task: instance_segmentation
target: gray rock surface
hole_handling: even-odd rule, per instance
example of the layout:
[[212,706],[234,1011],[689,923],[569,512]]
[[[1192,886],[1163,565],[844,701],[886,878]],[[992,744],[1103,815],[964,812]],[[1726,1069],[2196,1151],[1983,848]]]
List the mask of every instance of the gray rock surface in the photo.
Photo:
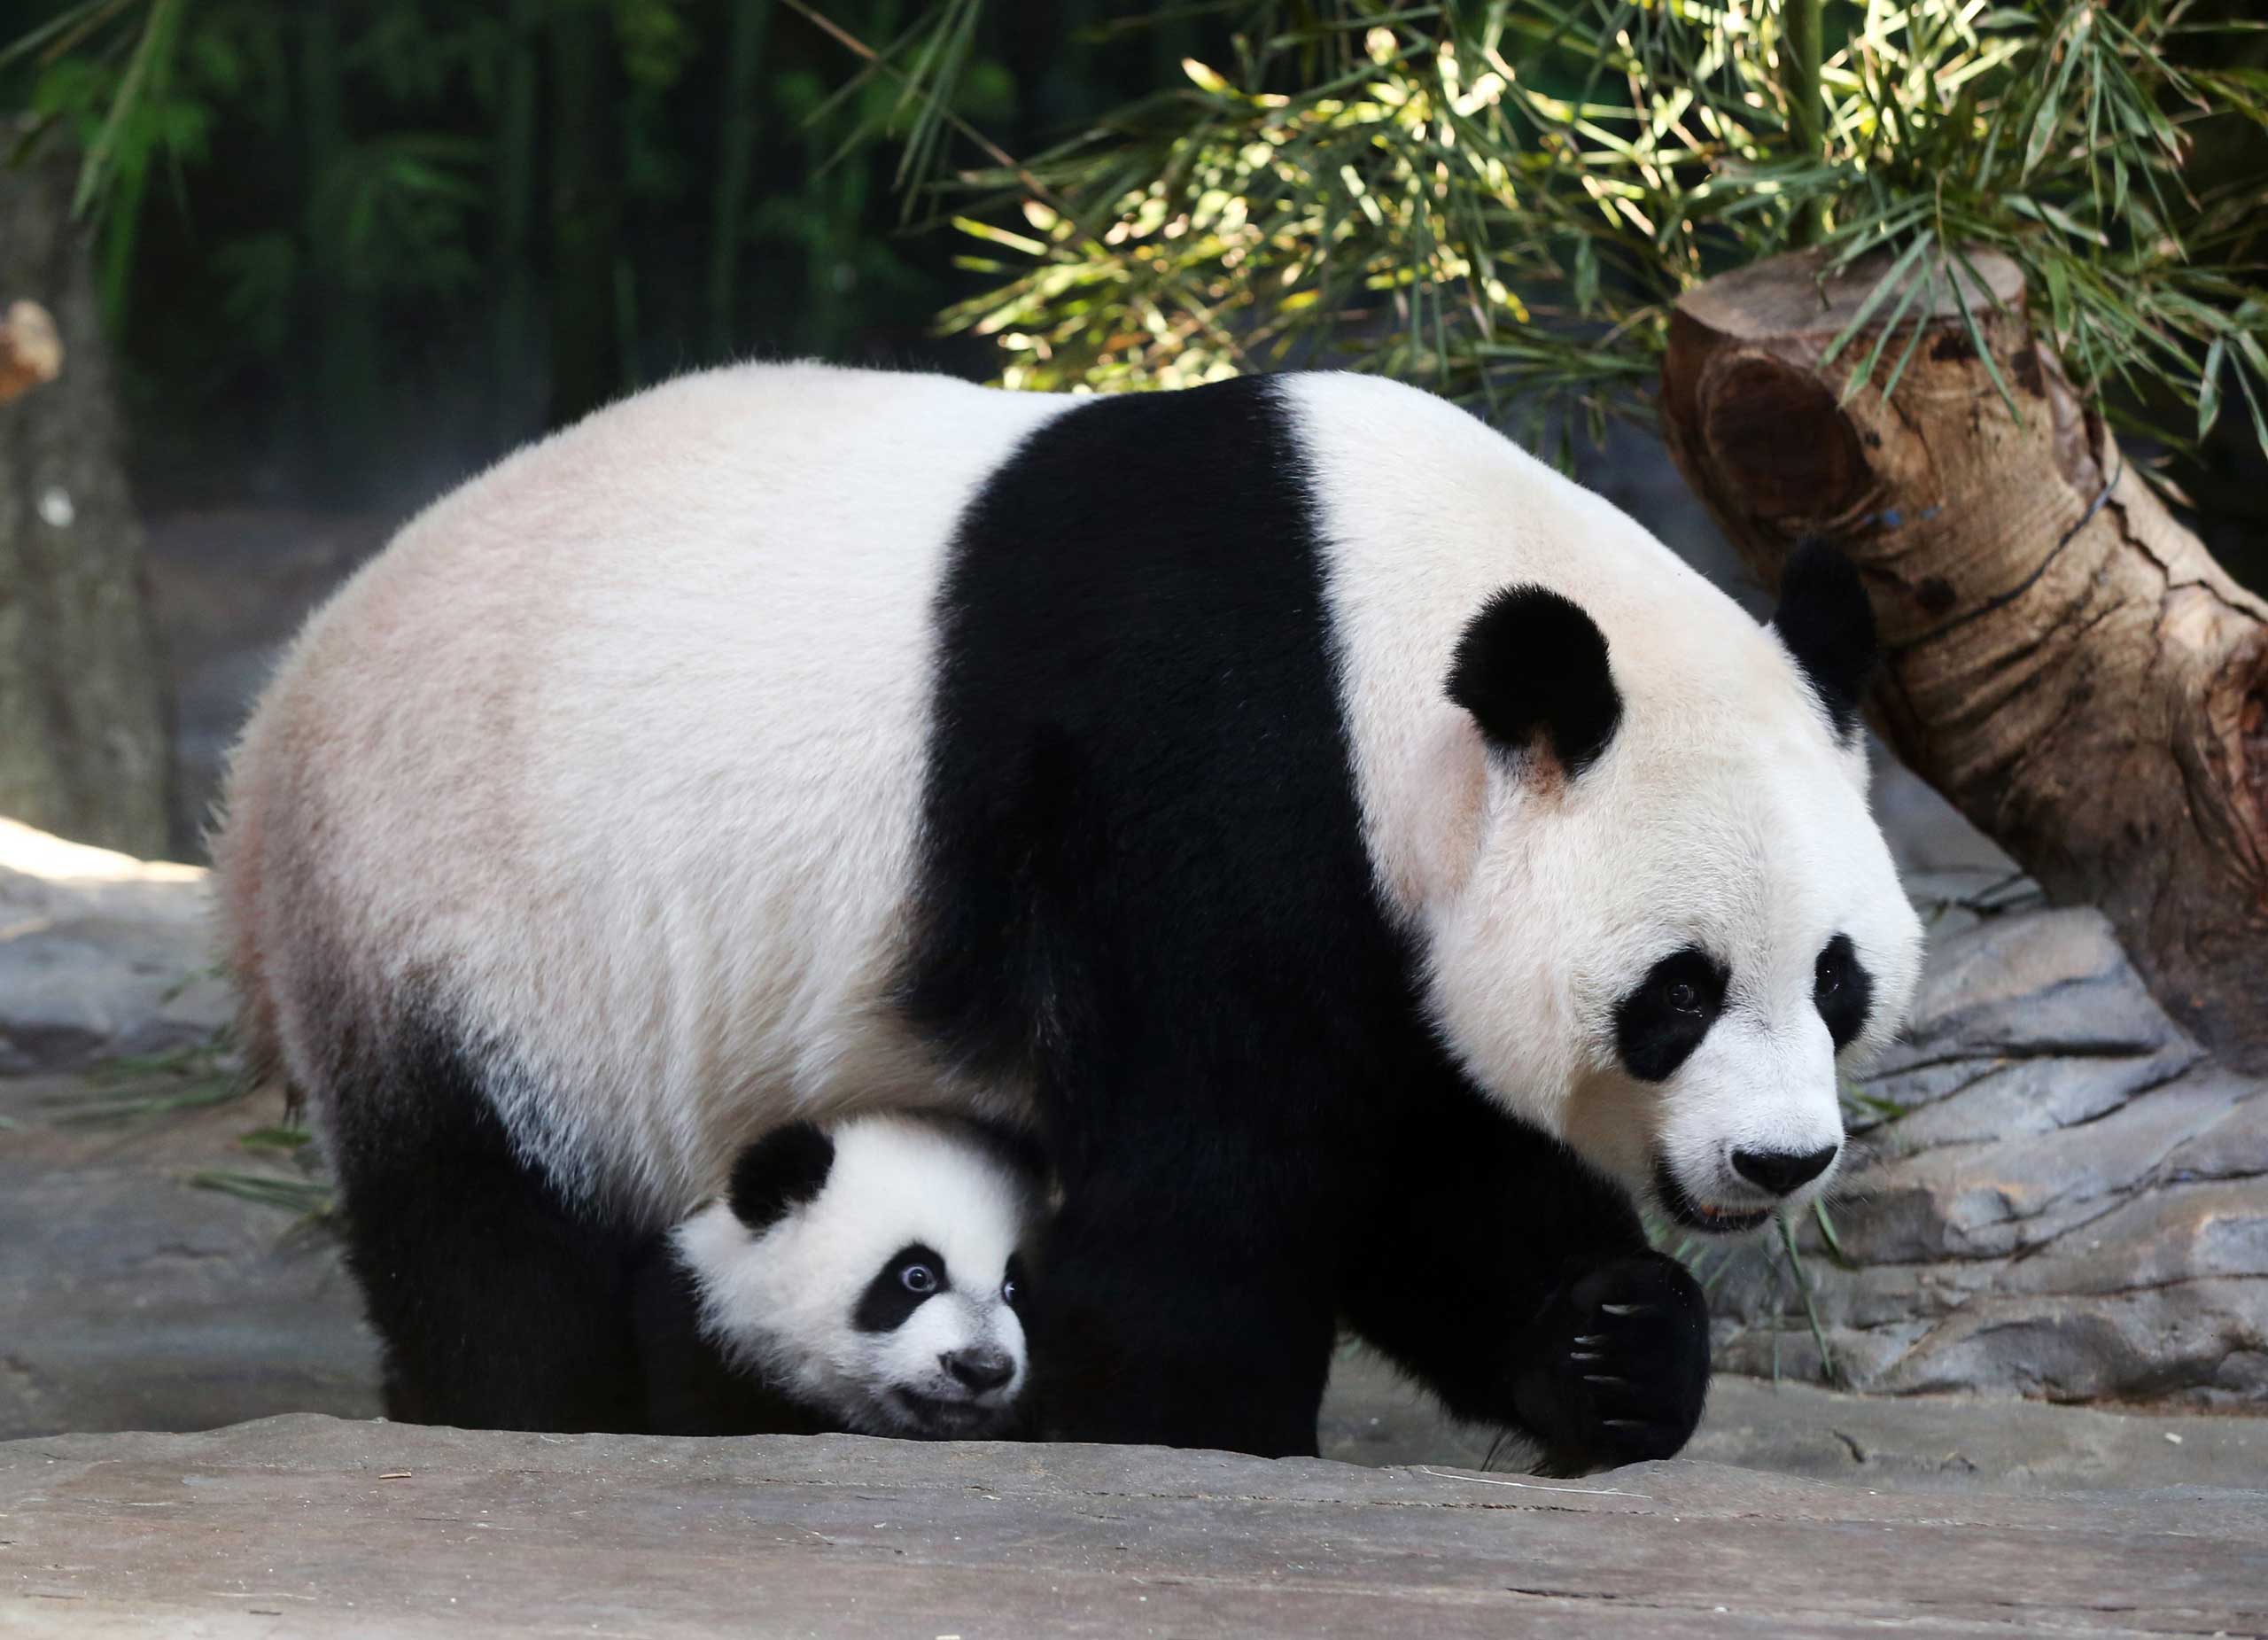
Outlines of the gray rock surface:
[[1846,1634],[1922,1627],[1932,1632],[2249,1633],[2268,1625],[2268,1495],[2203,1489],[1935,1497],[1788,1479],[1689,1460],[1635,1466],[1581,1483],[1531,1483],[1434,1467],[1386,1470],[1139,1448],[913,1444],[847,1437],[693,1441],[464,1432],[289,1417],[201,1435],[64,1436],[0,1446],[0,1626],[26,1636],[373,1634],[983,1636],[1405,1636]]
[[2061,1401],[2135,1401],[2261,1411],[2268,1406],[2268,1084],[2218,1068],[2152,1000],[2098,913],[2046,907],[1986,843],[1909,776],[1889,769],[1877,796],[1914,892],[1933,922],[1930,962],[1908,1033],[1859,1087],[1852,1157],[1823,1225],[1806,1219],[1798,1238],[1808,1313],[1794,1268],[1768,1244],[1704,1258],[1714,1286],[1719,1361],[1734,1371],[1828,1379],[1877,1393],[1986,1390]]
[[0,1621],[24,1636],[569,1633],[881,1636],[1504,1636],[1508,1633],[2251,1633],[2268,1620],[2268,1496],[2203,1488],[1951,1498],[1775,1477],[1692,1460],[1638,1465],[1581,1483],[1527,1483],[1433,1467],[1386,1470],[1130,1447],[926,1446],[842,1436],[711,1441],[498,1434],[279,1417],[203,1436],[65,1436],[0,1447]]
[[366,1416],[377,1412],[375,1344],[360,1320],[359,1301],[328,1237],[297,1224],[291,1215],[192,1184],[199,1175],[227,1170],[290,1180],[293,1169],[242,1150],[237,1138],[281,1113],[252,1099],[149,1117],[76,1120],[114,1099],[113,1089],[71,1078],[0,1079],[0,1438],[68,1429],[200,1428],[290,1410]]
[[206,915],[205,872],[195,867],[154,862],[67,842],[0,817],[0,1077],[82,1066],[99,1059],[157,1052],[207,1040],[232,1011],[228,988],[216,974]]
[[[1702,1426],[1682,1456],[1749,1469],[1906,1491],[2054,1491],[2200,1486],[2244,1488],[2268,1486],[2268,1419],[2165,1411],[2114,1411],[1972,1395],[1865,1396],[1801,1384],[1720,1374],[1713,1384]],[[1428,1464],[1519,1473],[1525,1453],[1487,1430],[1447,1420],[1429,1397],[1365,1350],[1348,1349],[1335,1366],[1321,1425],[1324,1456],[1371,1465]]]

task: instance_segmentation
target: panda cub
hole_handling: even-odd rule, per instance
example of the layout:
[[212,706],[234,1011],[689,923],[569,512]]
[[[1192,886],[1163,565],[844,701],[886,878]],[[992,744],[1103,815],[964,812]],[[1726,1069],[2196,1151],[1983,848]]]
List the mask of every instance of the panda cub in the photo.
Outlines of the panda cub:
[[774,1130],[740,1153],[725,1197],[707,1203],[650,1243],[633,1278],[647,1429],[656,1434],[703,1434],[850,1433],[929,1439],[994,1437],[1007,1433],[1029,1379],[1021,1250],[1037,1225],[1040,1170],[1007,1136],[953,1118],[882,1114],[822,1125],[799,1121]]

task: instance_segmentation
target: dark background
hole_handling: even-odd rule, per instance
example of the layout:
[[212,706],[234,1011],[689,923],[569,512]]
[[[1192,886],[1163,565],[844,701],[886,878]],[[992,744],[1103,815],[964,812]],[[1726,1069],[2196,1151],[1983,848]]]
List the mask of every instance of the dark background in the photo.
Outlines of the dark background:
[[[117,144],[97,253],[97,284],[123,369],[131,472],[146,510],[263,500],[322,507],[385,505],[441,489],[520,441],[641,385],[729,357],[793,355],[989,374],[983,344],[932,335],[935,313],[982,283],[951,266],[967,242],[935,226],[951,198],[894,187],[908,111],[887,73],[852,85],[863,64],[852,50],[777,0],[202,0],[174,7],[168,73],[140,91]],[[1014,154],[1033,153],[1172,77],[1182,55],[1220,46],[1220,31],[1201,16],[1114,31],[1107,0],[991,0],[977,9],[958,112]],[[133,59],[134,34],[122,30],[58,64],[21,58],[0,71],[0,106],[35,109],[46,131],[92,143]],[[853,38],[884,49],[922,13],[922,0],[829,0],[818,10]],[[35,0],[8,13],[30,27],[74,7]],[[941,172],[979,158],[955,138]]]

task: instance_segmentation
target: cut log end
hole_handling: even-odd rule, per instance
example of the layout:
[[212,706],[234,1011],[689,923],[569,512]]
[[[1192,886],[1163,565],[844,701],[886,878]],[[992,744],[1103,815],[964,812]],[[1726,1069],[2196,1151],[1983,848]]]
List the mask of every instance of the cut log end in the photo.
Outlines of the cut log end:
[[18,300],[0,318],[0,403],[4,403],[55,378],[61,371],[63,351],[58,330],[47,310],[34,301]]

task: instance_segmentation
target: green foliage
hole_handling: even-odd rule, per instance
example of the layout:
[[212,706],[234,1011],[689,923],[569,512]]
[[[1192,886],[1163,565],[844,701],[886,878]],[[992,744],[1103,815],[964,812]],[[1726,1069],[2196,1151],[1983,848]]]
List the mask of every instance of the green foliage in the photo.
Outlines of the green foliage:
[[[43,145],[69,145],[81,162],[80,207],[97,225],[106,320],[125,356],[140,461],[163,460],[188,484],[241,494],[241,463],[298,470],[324,501],[390,496],[405,467],[447,479],[556,421],[654,377],[746,352],[899,356],[947,297],[948,245],[901,237],[896,168],[946,162],[972,120],[1014,123],[1021,99],[1002,53],[1046,6],[1034,0],[1013,20],[971,0],[833,0],[821,10],[775,0],[31,0],[0,26],[0,113],[31,115],[9,159]],[[846,45],[871,35],[899,55],[878,66]],[[1082,46],[1061,55],[1069,75],[1098,54]],[[1070,0],[1068,19],[1106,0]]]
[[1815,97],[1795,105],[1782,0],[1499,0],[1449,6],[1317,0],[1249,5],[1231,59],[1184,65],[1190,89],[1158,95],[1023,167],[980,178],[1023,222],[980,207],[960,220],[991,290],[951,309],[946,323],[992,338],[1007,383],[1029,387],[1170,386],[1315,357],[1395,375],[1500,412],[1517,405],[1534,431],[1622,412],[1643,415],[1675,297],[1712,275],[1815,240],[1836,268],[1861,261],[1883,270],[1864,334],[1843,338],[1853,384],[1894,385],[1921,326],[1902,324],[1922,291],[1946,289],[1978,247],[2006,252],[2028,276],[2036,320],[2083,385],[2124,385],[2158,436],[2182,442],[2239,398],[2268,445],[2268,304],[2259,292],[2261,175],[2212,180],[2189,172],[2194,133],[2216,116],[2268,124],[2268,74],[2210,63],[2216,45],[2264,26],[2194,22],[2189,0],[2073,5],[2059,0],[1828,0]]
[[302,1170],[297,1176],[237,1169],[204,1170],[188,1176],[192,1187],[212,1190],[259,1206],[278,1209],[294,1216],[296,1229],[323,1232],[335,1227],[336,1190],[330,1181],[322,1176],[320,1160],[313,1150],[314,1136],[303,1128],[287,1123],[258,1128],[241,1136],[237,1143],[243,1148],[298,1163]]
[[236,1059],[234,1032],[224,1027],[201,1040],[157,1053],[122,1056],[100,1062],[90,1074],[89,1093],[61,1096],[49,1102],[58,1108],[53,1119],[60,1125],[129,1121],[235,1102],[251,1092]]
[[191,1174],[187,1180],[193,1187],[210,1190],[260,1206],[292,1214],[299,1228],[319,1232],[331,1227],[336,1207],[335,1191],[323,1181],[239,1170],[206,1170]]

